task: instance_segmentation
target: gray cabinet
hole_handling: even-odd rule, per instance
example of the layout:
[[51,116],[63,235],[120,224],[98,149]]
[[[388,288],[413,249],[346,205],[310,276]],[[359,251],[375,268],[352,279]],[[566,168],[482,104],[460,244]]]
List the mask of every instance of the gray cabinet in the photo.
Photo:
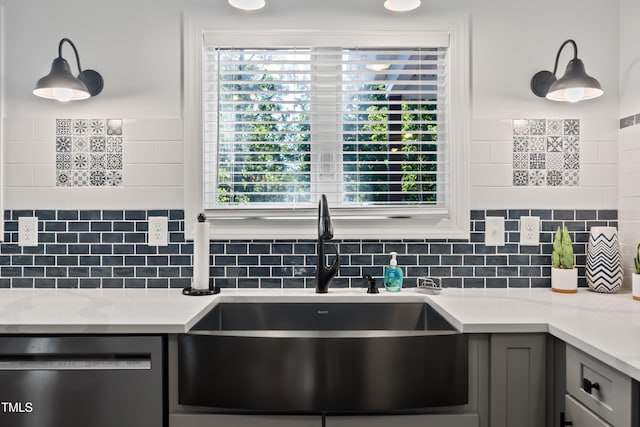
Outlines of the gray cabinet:
[[591,411],[569,395],[565,395],[565,414],[564,421],[572,423],[571,425],[577,427],[611,427],[611,425],[605,422]]
[[577,427],[588,426],[611,426],[622,427],[636,425],[632,424],[633,410],[633,401],[635,393],[631,378],[585,353],[567,344],[566,355],[566,380],[565,419]]
[[533,334],[492,334],[490,345],[490,426],[495,427],[545,427],[546,418],[546,334]]
[[[237,414],[179,414],[175,413],[170,415],[170,426],[193,427],[321,427],[322,419],[320,415],[259,415]],[[325,427],[387,427],[391,426],[406,427],[478,427],[478,414],[441,414],[356,416],[327,416],[325,420]]]
[[258,415],[236,414],[220,414],[204,413],[200,414],[190,413],[171,413],[169,420],[169,426],[190,427],[321,427],[321,417],[317,415]]
[[334,417],[328,416],[326,419],[326,427],[387,427],[391,426],[406,427],[477,427],[479,422],[479,415],[470,413],[468,414],[435,414],[413,415],[373,416],[352,416]]

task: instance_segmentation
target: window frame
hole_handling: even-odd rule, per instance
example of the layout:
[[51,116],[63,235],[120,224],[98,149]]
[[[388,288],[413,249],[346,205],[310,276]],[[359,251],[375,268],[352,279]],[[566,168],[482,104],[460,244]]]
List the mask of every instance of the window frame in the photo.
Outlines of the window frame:
[[[320,33],[324,44],[345,45],[344,39],[348,36],[350,41],[360,36],[384,46],[392,46],[413,43],[420,37],[442,37],[446,35],[449,39],[449,85],[447,129],[448,153],[451,158],[448,164],[450,204],[448,210],[429,207],[403,208],[402,216],[390,215],[382,210],[369,210],[365,213],[357,210],[332,212],[336,239],[436,238],[469,238],[468,175],[469,117],[469,57],[468,24],[466,19],[450,20],[423,25],[430,30],[360,30],[339,31],[293,30],[210,30],[214,25],[201,17],[185,17],[184,28],[184,59],[183,98],[185,165],[185,234],[188,239],[192,238],[195,218],[203,209],[203,159],[204,139],[202,97],[202,72],[205,38],[213,37],[217,40],[233,40],[237,46],[251,45],[251,41],[269,38],[271,45],[291,45],[291,39],[298,45],[310,44]],[[212,239],[308,239],[317,237],[316,209],[302,211],[294,216],[267,210],[254,210],[226,217],[209,217]]]

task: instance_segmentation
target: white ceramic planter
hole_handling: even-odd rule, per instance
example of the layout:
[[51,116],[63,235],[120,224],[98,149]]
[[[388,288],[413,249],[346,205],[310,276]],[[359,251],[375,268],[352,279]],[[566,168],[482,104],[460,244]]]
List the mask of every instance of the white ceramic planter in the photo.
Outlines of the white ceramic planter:
[[577,268],[569,269],[564,269],[552,267],[551,272],[551,277],[552,291],[560,293],[577,293],[577,276],[578,270]]
[[633,299],[640,301],[640,274],[634,273],[632,275],[632,293]]
[[605,293],[616,293],[622,284],[623,274],[621,257],[616,227],[591,227],[588,245],[586,263],[586,280],[589,287],[596,292]]

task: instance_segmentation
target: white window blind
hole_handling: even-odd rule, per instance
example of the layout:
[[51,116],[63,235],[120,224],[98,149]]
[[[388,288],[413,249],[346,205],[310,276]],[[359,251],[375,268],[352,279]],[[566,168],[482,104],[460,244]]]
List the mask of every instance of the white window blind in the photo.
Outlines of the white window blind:
[[352,47],[290,47],[268,48],[206,46],[203,59],[204,95],[204,208],[210,210],[229,211],[314,208],[321,193],[328,196],[332,208],[387,209],[414,207],[447,210],[449,204],[447,120],[448,104],[447,46],[423,47],[392,46],[360,48]]

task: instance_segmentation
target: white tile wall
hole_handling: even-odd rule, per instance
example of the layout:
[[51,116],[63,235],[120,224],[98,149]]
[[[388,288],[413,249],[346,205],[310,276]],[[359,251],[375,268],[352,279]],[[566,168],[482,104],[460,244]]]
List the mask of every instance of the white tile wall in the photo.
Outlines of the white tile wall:
[[5,187],[24,187],[33,186],[33,164],[11,164],[7,162],[4,169],[5,177]]
[[125,138],[123,145],[123,186],[115,188],[55,188],[55,119],[20,119],[5,119],[5,208],[12,209],[127,209],[183,209],[183,183],[184,179],[182,131],[181,119],[125,119],[123,126]]
[[[470,162],[471,209],[538,208],[582,209],[616,209],[618,204],[617,139],[616,123],[612,120],[585,118],[579,118],[581,125],[581,164],[580,187],[545,188],[513,187],[512,182],[512,118],[490,119],[472,119]],[[565,115],[574,117],[574,114],[566,113]]]
[[49,143],[42,141],[30,142],[34,140],[12,140],[12,142],[5,143],[4,148],[5,162],[11,164],[23,164],[46,163],[50,162],[54,152],[54,144]]
[[184,161],[184,145],[182,141],[159,141],[155,143],[155,159],[157,163],[168,164],[176,163],[181,165]]

